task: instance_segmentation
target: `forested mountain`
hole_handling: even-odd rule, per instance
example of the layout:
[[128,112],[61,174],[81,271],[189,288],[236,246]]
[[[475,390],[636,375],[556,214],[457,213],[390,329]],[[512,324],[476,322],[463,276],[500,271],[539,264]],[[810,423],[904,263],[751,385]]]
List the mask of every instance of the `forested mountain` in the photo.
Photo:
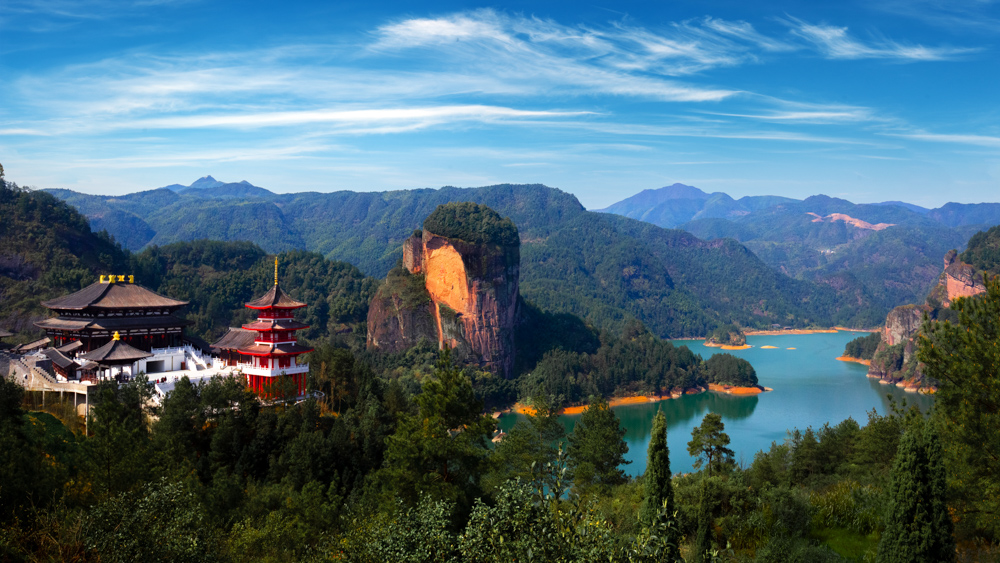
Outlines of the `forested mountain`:
[[602,211],[635,218],[661,226],[682,228],[705,240],[730,237],[743,243],[769,265],[793,277],[831,285],[842,291],[853,289],[870,295],[876,305],[886,310],[901,304],[920,300],[935,283],[941,268],[940,257],[951,248],[960,248],[972,233],[1000,222],[1000,204],[950,204],[931,210],[904,202],[892,201],[873,204],[860,204],[820,195],[801,200],[772,196],[746,197],[736,200],[721,192],[709,194],[690,186],[677,184],[656,190],[645,190]]
[[451,187],[405,191],[275,194],[261,190],[256,197],[233,198],[233,189],[247,189],[245,184],[223,184],[208,188],[162,189],[116,197],[96,196],[53,190],[119,239],[136,232],[133,223],[141,221],[156,233],[147,242],[135,241],[131,248],[199,238],[253,241],[269,252],[298,248],[321,253],[328,258],[350,262],[369,275],[383,278],[401,256],[401,244],[440,203],[469,201],[486,205],[515,222],[522,240],[521,293],[546,310],[578,314],[600,329],[619,330],[631,317],[641,321],[659,336],[705,335],[720,323],[737,322],[745,326],[828,324],[871,325],[883,317],[887,309],[871,307],[872,299],[859,284],[836,287],[791,279],[773,271],[741,245],[731,241],[704,242],[688,234],[613,215],[588,212],[571,194],[540,185],[504,185],[464,189]]
[[[180,314],[195,322],[187,333],[210,341],[221,335],[228,326],[236,326],[250,319],[251,312],[244,308],[244,303],[266,292],[273,282],[273,263],[259,246],[246,242],[193,241],[149,248],[135,255],[124,250],[104,233],[93,233],[84,216],[47,192],[23,190],[13,183],[0,182],[0,303],[0,327],[19,334],[22,340],[42,335],[32,324],[50,314],[40,302],[73,292],[93,283],[100,273],[133,273],[138,283],[163,294],[191,302]],[[369,301],[378,283],[349,264],[329,260],[318,254],[295,249],[279,255],[281,286],[309,304],[300,318],[311,327],[302,333],[305,338],[325,337],[340,332],[348,332],[364,321]]]
[[128,261],[128,255],[104,233],[94,233],[86,219],[70,206],[49,194],[22,189],[12,182],[5,182],[0,167],[0,328],[17,333],[33,328],[33,322],[48,315],[39,302],[79,289],[92,282],[96,273],[118,272]]

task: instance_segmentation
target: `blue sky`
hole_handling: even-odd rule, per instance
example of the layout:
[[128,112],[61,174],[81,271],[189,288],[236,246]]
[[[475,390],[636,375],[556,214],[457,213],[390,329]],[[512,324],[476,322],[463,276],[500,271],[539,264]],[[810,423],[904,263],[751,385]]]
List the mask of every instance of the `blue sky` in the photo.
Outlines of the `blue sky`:
[[923,205],[1000,200],[1000,4],[989,0],[749,3],[736,1],[573,3],[530,2],[486,3],[261,2],[60,0],[5,0],[0,3],[0,156],[8,178],[21,184],[115,195],[191,180],[209,174],[226,181],[246,180],[276,192],[397,189],[538,182],[573,192],[589,209],[602,207],[642,190],[680,182],[736,196],[770,194],[800,197],[823,193],[862,202],[902,199]]

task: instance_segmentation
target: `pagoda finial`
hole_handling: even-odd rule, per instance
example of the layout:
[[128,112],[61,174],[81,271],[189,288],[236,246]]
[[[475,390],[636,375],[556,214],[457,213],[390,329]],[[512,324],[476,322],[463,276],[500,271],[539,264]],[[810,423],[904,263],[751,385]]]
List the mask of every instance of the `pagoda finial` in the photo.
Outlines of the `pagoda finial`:
[[277,286],[278,284],[278,259],[276,255],[275,259],[274,268],[275,268],[274,275],[274,285]]
[[118,331],[115,331],[113,335],[113,340],[118,341],[120,341],[120,335]]

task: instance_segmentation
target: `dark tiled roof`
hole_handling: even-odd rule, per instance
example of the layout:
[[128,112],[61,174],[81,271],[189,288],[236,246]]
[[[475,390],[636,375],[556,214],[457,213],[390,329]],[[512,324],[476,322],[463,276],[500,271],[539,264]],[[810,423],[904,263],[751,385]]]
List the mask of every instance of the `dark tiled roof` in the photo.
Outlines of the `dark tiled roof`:
[[52,363],[64,369],[68,369],[77,366],[76,362],[65,355],[57,349],[47,349],[40,352],[50,359]]
[[0,338],[4,338],[8,337],[13,336],[13,334],[5,330],[1,329],[0,330]]
[[81,359],[90,360],[103,364],[112,363],[125,363],[132,362],[146,358],[151,357],[152,354],[136,348],[120,340],[113,340],[108,343],[93,351],[87,353],[80,356]]
[[277,283],[263,296],[253,301],[246,303],[246,307],[251,308],[260,309],[272,307],[283,308],[295,308],[306,307],[305,303],[299,302],[291,298],[281,290]]
[[71,353],[83,347],[83,343],[79,341],[73,341],[55,349],[65,354]]
[[228,332],[219,340],[211,345],[212,348],[220,350],[236,350],[240,348],[250,347],[254,345],[254,339],[257,334],[251,331],[240,328],[234,328],[230,327]]
[[122,331],[137,328],[156,328],[181,327],[193,324],[190,320],[177,318],[172,315],[147,315],[149,316],[126,317],[109,317],[85,319],[58,317],[46,319],[35,323],[38,328],[74,332],[86,329],[116,331]]
[[45,348],[51,341],[50,337],[45,337],[45,338],[29,343],[18,346],[12,349],[15,352],[20,353],[24,353]]
[[260,319],[252,323],[243,326],[244,329],[255,331],[270,331],[299,330],[309,328],[309,325],[290,319]]
[[295,355],[313,351],[313,349],[296,344],[279,344],[275,345],[267,344],[255,344],[252,346],[245,347],[238,350],[241,354],[254,355],[260,355],[271,354],[280,356],[283,355]]
[[160,295],[138,284],[120,283],[103,283],[97,282],[75,293],[55,299],[43,302],[42,305],[50,309],[81,310],[88,308],[149,308],[180,307],[188,304],[188,302],[171,299]]

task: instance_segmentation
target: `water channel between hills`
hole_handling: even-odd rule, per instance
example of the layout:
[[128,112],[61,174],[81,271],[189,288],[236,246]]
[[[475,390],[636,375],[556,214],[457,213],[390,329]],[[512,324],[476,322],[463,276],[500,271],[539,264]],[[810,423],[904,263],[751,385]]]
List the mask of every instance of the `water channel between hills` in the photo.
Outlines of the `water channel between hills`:
[[[861,364],[837,361],[848,341],[867,333],[840,332],[808,335],[748,336],[747,342],[752,348],[727,352],[747,360],[755,367],[760,384],[774,390],[756,396],[733,396],[709,392],[660,402],[614,407],[615,411],[627,431],[625,438],[629,448],[625,470],[630,476],[645,472],[646,454],[654,414],[662,407],[667,417],[671,467],[674,473],[691,471],[693,460],[687,453],[687,443],[691,438],[691,432],[709,411],[721,413],[737,461],[749,466],[758,450],[767,450],[773,442],[782,442],[790,429],[820,428],[826,422],[834,425],[852,416],[862,426],[867,423],[868,412],[875,408],[881,415],[889,411],[888,395],[927,410],[933,402],[932,397],[910,393],[866,377],[867,367]],[[706,359],[720,350],[703,346],[701,341],[674,341],[674,345],[686,345]],[[519,415],[505,414],[500,421],[501,429],[510,430]],[[569,432],[578,419],[577,415],[562,417]],[[768,350],[762,346],[776,346]]]

